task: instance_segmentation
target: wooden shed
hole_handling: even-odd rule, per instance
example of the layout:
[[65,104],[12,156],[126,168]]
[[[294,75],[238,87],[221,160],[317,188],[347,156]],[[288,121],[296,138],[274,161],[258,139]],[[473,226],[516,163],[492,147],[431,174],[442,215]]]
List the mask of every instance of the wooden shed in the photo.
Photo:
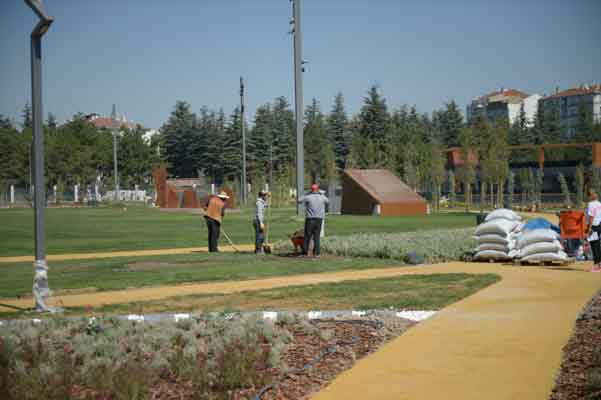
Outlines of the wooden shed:
[[342,181],[343,186],[341,214],[375,215],[390,216],[415,215],[425,215],[427,211],[427,203],[425,199],[415,192],[390,171],[385,169],[348,169],[343,172]]

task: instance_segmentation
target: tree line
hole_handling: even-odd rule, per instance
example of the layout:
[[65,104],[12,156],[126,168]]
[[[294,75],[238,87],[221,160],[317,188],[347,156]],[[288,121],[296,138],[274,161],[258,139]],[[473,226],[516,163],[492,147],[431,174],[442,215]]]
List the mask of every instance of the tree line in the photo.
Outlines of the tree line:
[[[535,171],[531,180],[525,174],[510,179],[509,161],[520,162],[536,161],[536,154],[530,151],[509,151],[508,145],[525,144],[601,141],[601,124],[595,122],[586,107],[580,107],[576,136],[568,139],[562,135],[558,109],[539,109],[533,125],[529,126],[523,108],[513,125],[506,118],[490,122],[482,115],[467,125],[455,101],[451,100],[441,108],[430,113],[419,112],[415,106],[405,105],[390,108],[379,86],[372,86],[364,97],[359,111],[353,115],[347,114],[343,93],[337,93],[328,111],[315,99],[309,102],[304,113],[305,182],[325,182],[336,180],[344,168],[389,168],[415,190],[431,192],[436,200],[444,188],[448,191],[463,191],[469,199],[473,190],[488,195],[491,202],[496,194],[498,202],[507,187],[534,185],[542,171]],[[215,183],[239,183],[242,171],[242,147],[241,124],[245,124],[247,135],[247,178],[257,188],[268,182],[274,187],[294,187],[296,146],[295,119],[290,103],[281,96],[258,107],[250,124],[242,120],[240,109],[236,108],[228,115],[221,109],[217,111],[203,107],[196,113],[186,101],[177,101],[167,120],[152,141],[143,140],[144,128],[124,129],[119,141],[119,173],[122,186],[149,183],[153,166],[165,162],[172,177],[187,178],[203,175]],[[44,126],[46,149],[46,169],[48,185],[92,184],[99,175],[108,187],[112,181],[112,138],[109,131],[96,129],[80,113],[59,127],[51,113]],[[13,126],[7,118],[0,117],[0,183],[12,182],[21,185],[29,183],[31,139],[31,111],[27,105],[23,112],[21,130]],[[575,149],[546,151],[546,160],[581,159],[586,162],[591,153]],[[442,150],[451,147],[460,147],[464,164],[453,171],[445,171],[446,155]]]
[[[81,113],[75,115],[71,121],[59,126],[54,115],[50,114],[44,124],[45,171],[47,190],[51,190],[55,184],[60,192],[77,185],[94,185],[100,177],[100,183],[103,189],[113,189],[113,141],[111,132],[105,129],[97,129]],[[30,188],[33,168],[31,108],[27,104],[23,110],[21,129],[13,125],[9,119],[0,115],[0,191],[6,191],[8,185]],[[144,186],[150,182],[152,166],[159,162],[156,145],[144,139],[145,130],[138,126],[134,129],[129,129],[123,126],[118,141],[118,162],[121,187],[132,187],[136,184]]]

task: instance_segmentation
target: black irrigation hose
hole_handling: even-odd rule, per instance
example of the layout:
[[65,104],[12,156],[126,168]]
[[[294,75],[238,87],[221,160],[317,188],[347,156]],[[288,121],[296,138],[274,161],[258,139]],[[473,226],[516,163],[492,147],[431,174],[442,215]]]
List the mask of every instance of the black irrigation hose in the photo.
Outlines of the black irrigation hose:
[[[311,368],[323,360],[325,357],[338,351],[338,347],[341,345],[351,346],[359,342],[360,338],[357,336],[353,336],[351,342],[338,341],[336,345],[328,346],[324,353],[323,353],[304,365],[302,368],[289,372],[283,375],[283,378],[291,374],[297,374]],[[382,328],[384,324],[379,320],[374,321],[368,320],[369,321],[355,320],[336,320],[335,323],[343,323],[355,325],[369,325],[378,330]],[[274,388],[273,385],[268,385],[260,390],[258,394],[252,400],[261,400],[263,395]],[[330,320],[325,320],[317,319],[312,321],[313,323],[324,322],[330,322]]]

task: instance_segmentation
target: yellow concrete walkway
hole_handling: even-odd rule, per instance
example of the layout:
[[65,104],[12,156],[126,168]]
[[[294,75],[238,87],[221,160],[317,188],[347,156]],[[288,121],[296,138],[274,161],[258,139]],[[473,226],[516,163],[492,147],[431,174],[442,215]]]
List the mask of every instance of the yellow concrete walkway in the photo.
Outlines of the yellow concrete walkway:
[[[208,252],[208,247],[190,247],[188,248],[176,248],[162,249],[140,250],[90,253],[77,253],[67,254],[47,255],[47,261],[53,261],[76,260],[102,258],[125,257],[150,256],[164,255],[187,254],[197,252]],[[10,257],[0,257],[0,264],[24,262],[34,262],[34,256],[14,256]],[[254,245],[236,245],[235,248],[239,251],[254,251]],[[227,252],[232,252],[236,250],[229,245],[219,246],[220,251]]]
[[[444,309],[433,317],[411,329],[373,354],[358,362],[355,367],[339,376],[332,384],[315,396],[313,400],[345,399],[414,400],[446,399],[457,400],[521,400],[548,399],[556,375],[559,369],[563,347],[571,335],[576,316],[583,306],[601,286],[601,274],[585,272],[585,267],[590,268],[590,263],[577,265],[572,271],[527,267],[502,266],[493,264],[464,264],[462,270],[466,272],[487,271],[498,273],[503,277],[502,281]],[[447,272],[448,268],[443,266],[439,272]]]

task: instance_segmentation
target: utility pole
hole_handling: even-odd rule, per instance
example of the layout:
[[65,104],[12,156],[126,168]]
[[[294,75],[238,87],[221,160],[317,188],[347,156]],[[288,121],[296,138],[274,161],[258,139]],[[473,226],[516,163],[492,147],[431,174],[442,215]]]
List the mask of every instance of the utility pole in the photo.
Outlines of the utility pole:
[[117,124],[116,107],[113,103],[111,116],[112,118],[112,124],[113,146],[113,153],[114,171],[115,191],[114,200],[119,202],[119,186],[118,171],[117,148]]
[[244,114],[245,116],[244,93],[244,86],[243,79],[244,78],[240,77],[240,113],[241,125],[242,147],[242,175],[241,179],[242,193],[242,200],[243,204],[247,204],[247,192],[248,188],[247,184],[246,163],[246,146],[245,125],[245,121]]
[[40,0],[25,0],[26,4],[34,11],[40,19],[31,34],[31,64],[32,98],[33,157],[34,183],[35,245],[35,255],[33,288],[36,310],[41,312],[50,310],[44,302],[50,294],[48,283],[48,268],[45,255],[45,213],[46,201],[45,197],[44,154],[43,114],[42,105],[42,36],[46,33],[54,19],[47,15]]
[[[303,88],[302,81],[303,64],[302,57],[302,38],[301,21],[300,0],[291,0],[293,4],[293,17],[291,22],[293,26],[292,32],[294,40],[294,67],[295,89],[295,108],[297,148],[296,155],[296,164],[297,174],[296,178],[297,194],[297,199],[304,193],[304,154],[303,131],[303,96],[302,92]],[[297,202],[297,215],[301,215],[303,210],[301,206]]]

